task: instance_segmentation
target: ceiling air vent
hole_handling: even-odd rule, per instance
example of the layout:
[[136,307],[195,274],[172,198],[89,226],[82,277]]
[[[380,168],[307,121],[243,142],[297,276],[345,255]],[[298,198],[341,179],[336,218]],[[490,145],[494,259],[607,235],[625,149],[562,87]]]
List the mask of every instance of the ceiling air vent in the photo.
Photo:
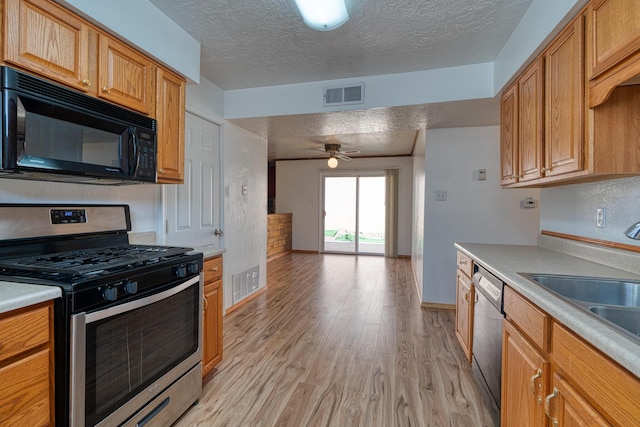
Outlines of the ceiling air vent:
[[324,93],[323,106],[334,106],[341,105],[360,104],[364,103],[364,82],[347,86],[336,86],[323,88]]

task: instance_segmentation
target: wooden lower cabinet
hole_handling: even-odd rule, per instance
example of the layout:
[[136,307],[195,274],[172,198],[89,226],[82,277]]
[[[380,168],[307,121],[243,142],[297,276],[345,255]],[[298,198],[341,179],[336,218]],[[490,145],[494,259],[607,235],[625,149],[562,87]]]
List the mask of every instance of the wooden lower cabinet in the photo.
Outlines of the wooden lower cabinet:
[[472,360],[473,315],[474,287],[470,279],[459,270],[457,272],[457,291],[456,314],[456,336],[470,364]]
[[36,427],[54,425],[54,420],[53,326],[53,305],[51,301],[33,306],[0,314],[0,426],[25,426]]
[[505,309],[506,317],[503,323],[502,382],[501,425],[522,427],[533,426],[539,427],[596,426],[640,426],[640,406],[637,401],[640,394],[640,379],[622,367],[529,301],[507,286],[505,290]]
[[511,322],[504,320],[503,325],[502,377],[501,426],[545,426],[545,414],[543,404],[545,398],[548,394],[550,363],[547,358],[538,351],[516,328]]
[[564,378],[556,373],[553,378],[553,387],[552,391],[545,400],[545,410],[550,420],[552,425],[568,427],[599,426],[611,426],[580,394],[577,390],[570,385]]
[[203,342],[202,346],[203,358],[202,362],[203,368],[203,378],[210,374],[218,363],[222,360],[223,350],[223,321],[222,317],[223,305],[222,256],[215,257],[206,259],[204,263],[204,296],[203,319]]

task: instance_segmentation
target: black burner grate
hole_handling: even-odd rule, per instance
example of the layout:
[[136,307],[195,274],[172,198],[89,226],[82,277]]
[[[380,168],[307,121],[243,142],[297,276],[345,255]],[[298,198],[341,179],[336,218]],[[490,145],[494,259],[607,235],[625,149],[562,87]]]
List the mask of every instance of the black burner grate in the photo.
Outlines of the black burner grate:
[[49,273],[55,273],[80,276],[97,274],[103,271],[127,267],[146,265],[158,262],[172,256],[183,254],[192,250],[191,248],[162,246],[134,245],[122,245],[80,250],[58,253],[30,256],[0,261],[0,268],[16,271],[23,271]]

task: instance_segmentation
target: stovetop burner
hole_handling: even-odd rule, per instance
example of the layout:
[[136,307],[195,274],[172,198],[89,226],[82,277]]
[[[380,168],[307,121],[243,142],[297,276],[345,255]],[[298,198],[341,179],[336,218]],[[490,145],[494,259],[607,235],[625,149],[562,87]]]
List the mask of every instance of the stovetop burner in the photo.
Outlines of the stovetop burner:
[[61,274],[73,276],[84,276],[98,274],[106,270],[112,270],[130,266],[140,266],[155,263],[173,256],[180,255],[193,250],[191,248],[162,246],[136,245],[121,245],[105,247],[84,249],[65,252],[30,256],[10,259],[0,260],[0,268],[14,271],[22,271]]

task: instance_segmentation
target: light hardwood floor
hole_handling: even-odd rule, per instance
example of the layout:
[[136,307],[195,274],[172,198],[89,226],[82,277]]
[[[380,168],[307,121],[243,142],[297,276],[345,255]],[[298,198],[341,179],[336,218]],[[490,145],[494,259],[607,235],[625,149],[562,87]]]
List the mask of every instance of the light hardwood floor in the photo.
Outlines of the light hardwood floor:
[[268,262],[268,291],[224,318],[224,357],[213,376],[204,385],[202,399],[177,422],[176,426],[390,426],[493,426],[468,364],[455,338],[453,310],[421,309],[408,259],[390,259],[372,256],[326,255],[293,253]]

